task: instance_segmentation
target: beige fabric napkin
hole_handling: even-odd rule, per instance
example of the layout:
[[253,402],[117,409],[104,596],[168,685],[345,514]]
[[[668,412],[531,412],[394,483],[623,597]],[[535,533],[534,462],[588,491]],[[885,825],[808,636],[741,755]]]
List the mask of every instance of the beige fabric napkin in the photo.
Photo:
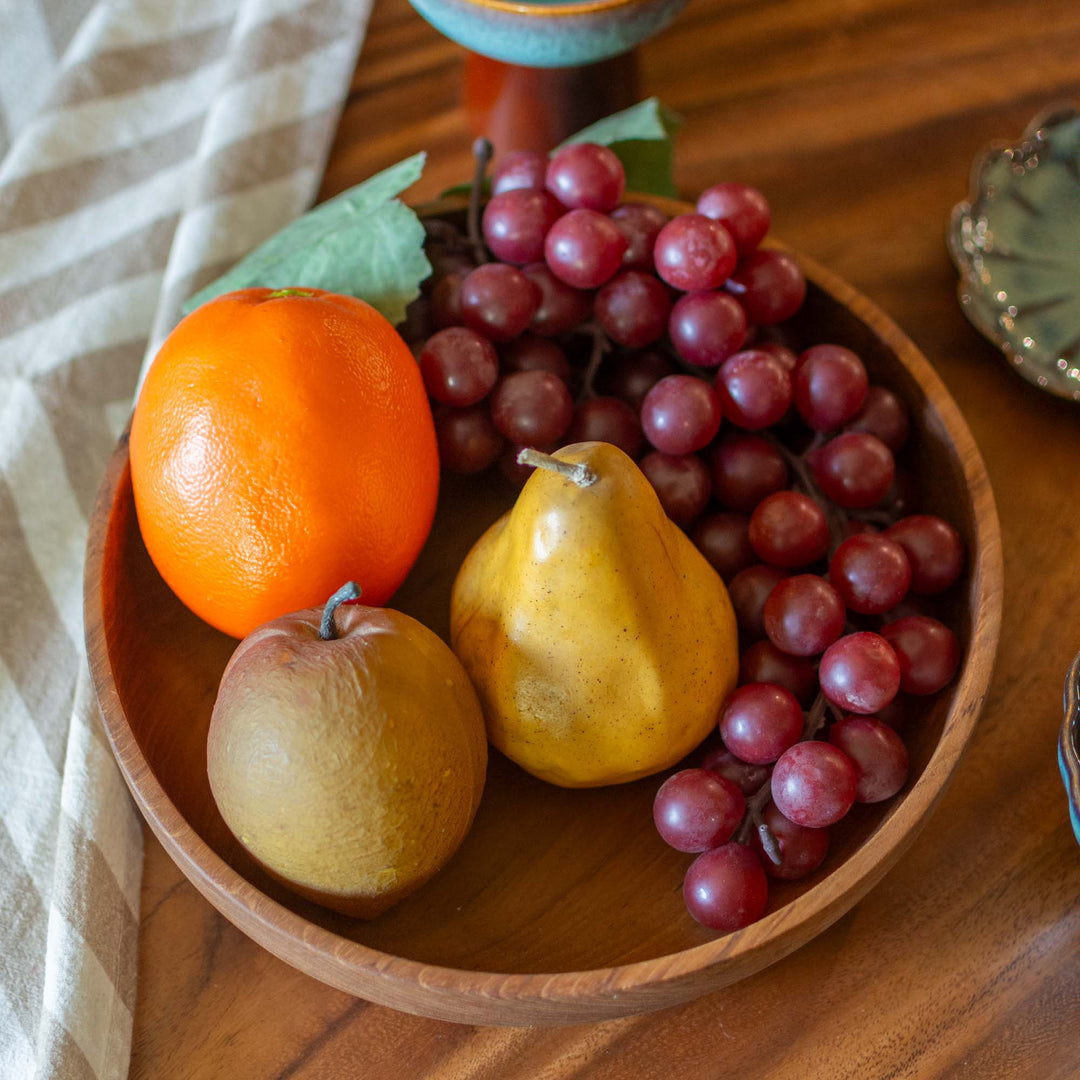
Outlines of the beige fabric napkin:
[[126,419],[141,367],[192,292],[308,206],[314,197],[369,14],[369,0],[0,0],[0,240],[0,1077],[119,1077],[127,1074],[135,993],[141,850],[140,821],[111,757],[86,670],[81,607],[83,548],[96,489],[112,446]]

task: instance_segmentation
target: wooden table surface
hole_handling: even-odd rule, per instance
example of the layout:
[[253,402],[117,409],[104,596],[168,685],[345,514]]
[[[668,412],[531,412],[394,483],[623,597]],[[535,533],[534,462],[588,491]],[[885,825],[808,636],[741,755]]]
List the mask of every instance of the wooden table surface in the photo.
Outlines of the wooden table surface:
[[[990,140],[1014,138],[1045,104],[1068,98],[1080,104],[1080,3],[1062,0],[693,0],[673,27],[640,50],[642,93],[657,95],[686,118],[677,150],[676,180],[688,196],[719,180],[751,181],[772,200],[775,233],[847,279],[891,314],[935,364],[963,411],[986,460],[1000,510],[1006,569],[1005,614],[995,675],[979,727],[942,805],[908,854],[861,904],[801,951],[743,983],[663,1013],[562,1029],[472,1028],[405,1015],[349,997],[287,967],[235,930],[195,892],[147,830],[132,1076],[142,1078],[493,1078],[642,1077],[839,1078],[966,1077],[990,1080],[1080,1077],[1080,851],[1071,835],[1054,753],[1065,670],[1080,641],[1080,410],[1022,383],[967,323],[954,300],[956,278],[942,239],[951,206],[965,196],[971,159]],[[323,186],[327,196],[420,148],[430,153],[426,175],[412,196],[426,197],[467,176],[470,134],[460,100],[462,52],[422,22],[404,0],[378,0]]]

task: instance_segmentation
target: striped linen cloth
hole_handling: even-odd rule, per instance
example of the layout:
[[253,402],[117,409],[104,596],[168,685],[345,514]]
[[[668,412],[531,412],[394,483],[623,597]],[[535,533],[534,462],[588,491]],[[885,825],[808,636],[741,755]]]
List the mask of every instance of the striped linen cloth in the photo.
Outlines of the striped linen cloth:
[[135,997],[141,851],[141,824],[110,754],[86,669],[81,610],[82,557],[94,496],[112,446],[124,424],[145,358],[175,322],[183,299],[311,204],[369,15],[368,0],[0,0],[0,278],[0,1078],[116,1078],[127,1074]]

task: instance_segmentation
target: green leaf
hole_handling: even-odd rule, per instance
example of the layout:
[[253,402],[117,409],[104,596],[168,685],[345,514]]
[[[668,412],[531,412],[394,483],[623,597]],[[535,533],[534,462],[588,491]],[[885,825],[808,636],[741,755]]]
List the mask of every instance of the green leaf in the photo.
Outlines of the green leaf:
[[[473,186],[471,182],[467,182],[451,186],[440,193],[440,198],[463,197],[470,197]],[[490,176],[485,176],[481,190],[483,199],[489,198],[491,194],[491,181]]]
[[317,288],[358,297],[370,303],[395,325],[404,318],[406,306],[419,294],[419,285],[432,271],[424,252],[424,229],[415,213],[394,197],[420,178],[426,156],[420,152],[310,210],[270,238],[219,279],[192,297],[185,306],[184,314],[226,292],[254,286],[282,289],[297,287]]
[[673,153],[673,138],[681,125],[681,118],[654,97],[594,123],[568,139],[562,145],[581,142],[592,142],[609,146],[622,161],[627,175],[627,190],[673,197],[679,195],[672,179]]

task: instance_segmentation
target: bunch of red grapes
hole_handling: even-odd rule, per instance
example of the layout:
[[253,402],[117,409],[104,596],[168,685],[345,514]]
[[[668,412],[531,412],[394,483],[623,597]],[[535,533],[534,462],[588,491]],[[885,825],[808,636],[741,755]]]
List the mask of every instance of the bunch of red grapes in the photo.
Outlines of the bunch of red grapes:
[[829,829],[856,804],[889,800],[906,782],[909,758],[896,728],[903,711],[896,694],[934,695],[954,677],[961,654],[952,630],[917,605],[955,584],[964,568],[964,548],[956,529],[937,516],[910,514],[909,479],[894,466],[911,430],[907,408],[893,391],[870,383],[860,356],[838,344],[819,344],[794,352],[781,325],[800,309],[807,286],[796,261],[784,252],[758,247],[770,228],[770,208],[759,191],[743,184],[721,183],[702,194],[695,211],[671,218],[652,205],[622,201],[626,176],[617,155],[604,146],[576,143],[548,157],[526,152],[506,156],[493,171],[490,198],[480,218],[476,187],[468,237],[443,222],[429,226],[429,253],[436,271],[406,323],[434,409],[442,464],[452,472],[478,473],[496,462],[519,484],[530,472],[515,463],[523,445],[549,451],[573,441],[607,440],[637,460],[669,517],[683,528],[727,583],[743,646],[737,686],[717,720],[721,741],[697,767],[672,774],[656,793],[653,818],[663,839],[679,851],[698,854],[683,882],[687,909],[704,926],[728,932],[755,922],[767,907],[768,879],[795,880],[816,871],[829,851]]

